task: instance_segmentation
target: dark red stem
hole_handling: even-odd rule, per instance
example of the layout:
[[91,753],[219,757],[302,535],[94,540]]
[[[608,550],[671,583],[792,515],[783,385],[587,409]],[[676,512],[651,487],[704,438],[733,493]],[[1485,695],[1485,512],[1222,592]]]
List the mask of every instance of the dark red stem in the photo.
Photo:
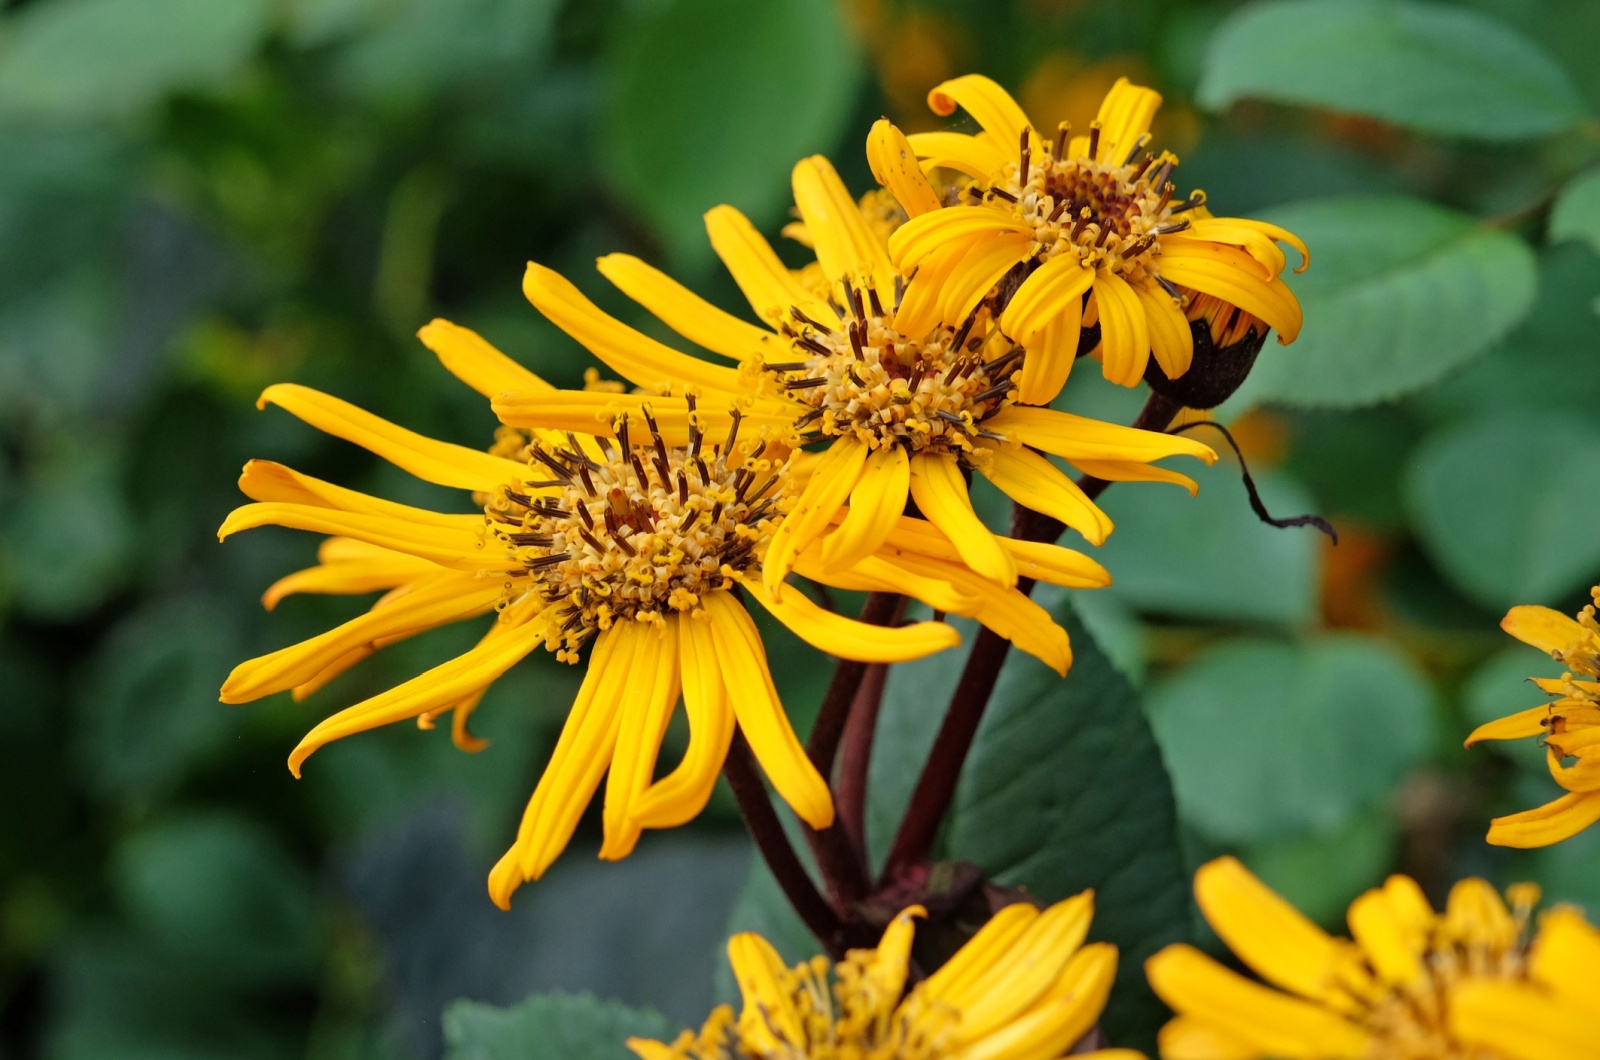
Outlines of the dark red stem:
[[817,889],[788,839],[758,771],[751,751],[742,733],[735,732],[723,769],[748,831],[791,905],[812,933],[836,959],[842,956],[843,926],[839,917]]

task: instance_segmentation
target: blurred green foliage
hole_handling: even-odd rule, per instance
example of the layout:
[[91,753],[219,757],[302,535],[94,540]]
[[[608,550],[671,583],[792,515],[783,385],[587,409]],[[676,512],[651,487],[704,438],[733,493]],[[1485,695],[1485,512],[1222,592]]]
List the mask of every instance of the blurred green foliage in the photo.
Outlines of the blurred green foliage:
[[[1130,946],[1182,934],[1182,863],[1231,849],[1317,917],[1336,924],[1349,897],[1398,869],[1437,894],[1457,875],[1540,879],[1554,896],[1600,905],[1600,835],[1521,855],[1482,843],[1487,817],[1551,797],[1541,758],[1524,747],[1461,750],[1471,726],[1539,699],[1520,679],[1550,667],[1495,628],[1511,602],[1577,608],[1600,571],[1600,319],[1600,68],[1591,61],[1600,5],[1547,0],[1016,0],[769,0],[13,0],[0,6],[0,783],[11,812],[0,825],[0,1057],[440,1057],[529,1055],[560,1025],[575,1056],[593,1029],[697,1024],[711,1002],[725,923],[780,925],[726,801],[618,865],[591,863],[592,831],[507,915],[488,906],[482,877],[512,832],[575,685],[575,672],[540,656],[497,685],[474,720],[492,748],[462,756],[443,734],[398,727],[328,747],[295,783],[280,762],[312,721],[470,644],[471,630],[445,630],[387,650],[306,702],[222,707],[214,692],[233,662],[323,630],[356,603],[293,597],[268,616],[253,604],[268,583],[312,558],[310,538],[271,530],[215,544],[243,460],[258,455],[403,501],[450,502],[363,454],[251,402],[272,381],[317,385],[422,432],[481,447],[493,433],[489,412],[411,337],[435,313],[474,327],[555,383],[577,385],[589,359],[522,302],[517,281],[530,257],[567,272],[603,306],[648,327],[590,271],[597,253],[639,252],[730,308],[737,294],[706,252],[698,214],[733,201],[773,235],[784,220],[789,165],[822,150],[864,191],[861,139],[878,113],[926,129],[923,93],[943,76],[978,69],[1012,87],[1040,121],[1084,120],[1116,73],[1149,80],[1168,97],[1157,132],[1219,211],[1279,220],[1312,244],[1301,341],[1265,351],[1248,388],[1225,409],[1276,516],[1319,510],[1341,530],[1340,545],[1255,520],[1231,460],[1201,474],[1198,500],[1170,486],[1117,486],[1105,498],[1119,529],[1101,553],[1118,585],[1074,598],[1079,668],[1064,686],[1014,668],[981,739],[943,847],[1047,898],[1095,882],[1106,933]],[[886,845],[955,659],[896,675],[873,767],[872,843]],[[827,673],[791,636],[766,629],[787,702],[803,726]],[[1062,406],[1127,422],[1142,400],[1079,370]],[[574,995],[500,1013],[488,1008],[559,988],[661,1010],[644,1018]],[[993,780],[1031,750],[1046,757],[1012,790]]]

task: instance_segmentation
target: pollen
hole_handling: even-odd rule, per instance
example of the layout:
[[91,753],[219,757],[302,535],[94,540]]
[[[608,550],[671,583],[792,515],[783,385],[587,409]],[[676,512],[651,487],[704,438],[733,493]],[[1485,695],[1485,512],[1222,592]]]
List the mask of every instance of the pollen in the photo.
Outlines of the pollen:
[[484,505],[491,539],[506,549],[509,562],[503,605],[532,591],[557,606],[562,631],[550,644],[565,661],[575,661],[577,649],[595,632],[623,621],[657,622],[674,613],[697,611],[704,593],[731,588],[734,576],[754,566],[782,512],[784,466],[765,455],[764,439],[740,440],[738,412],[725,442],[709,446],[697,425],[691,427],[688,447],[668,447],[647,411],[649,443],[631,441],[625,417],[614,424],[615,439],[568,436],[566,446],[529,438],[520,450],[530,469],[527,478],[507,485]]
[[875,293],[862,294],[850,287],[848,312],[841,313],[841,327],[824,326],[793,307],[781,326],[798,359],[764,366],[777,377],[777,387],[811,408],[796,424],[803,434],[824,437],[853,436],[874,449],[898,444],[913,454],[927,450],[953,454],[965,460],[985,452],[984,441],[1003,441],[1003,436],[985,429],[982,423],[1015,401],[1012,377],[1021,366],[1023,350],[1000,333],[988,304],[981,304],[959,329],[941,325],[916,340],[894,330],[893,314],[883,310]]

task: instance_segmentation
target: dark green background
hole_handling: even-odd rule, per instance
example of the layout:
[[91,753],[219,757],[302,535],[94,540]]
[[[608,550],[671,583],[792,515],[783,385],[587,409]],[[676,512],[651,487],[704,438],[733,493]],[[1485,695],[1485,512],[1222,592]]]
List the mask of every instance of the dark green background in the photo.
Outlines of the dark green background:
[[[1600,2],[1504,0],[1443,4],[1324,0],[1245,6],[1199,0],[1019,0],[1015,3],[780,0],[15,0],[0,4],[0,798],[0,1058],[440,1057],[527,1055],[562,1020],[566,1055],[615,1056],[617,1034],[696,1023],[711,1003],[728,919],[785,931],[724,796],[692,827],[648,836],[625,864],[596,863],[597,822],[587,821],[557,869],[498,913],[482,881],[511,834],[578,677],[541,654],[495,686],[474,721],[494,746],[473,757],[407,725],[328,747],[293,781],[283,757],[315,719],[461,650],[476,631],[445,630],[386,651],[303,704],[219,705],[215,691],[231,665],[353,615],[356,601],[294,597],[265,615],[258,594],[313,556],[312,537],[268,529],[216,544],[242,462],[260,456],[404,501],[463,504],[252,400],[264,385],[286,379],[326,389],[415,429],[478,447],[493,435],[487,408],[411,337],[434,314],[470,325],[556,383],[578,385],[589,359],[521,300],[520,271],[530,257],[567,272],[608,309],[630,312],[590,269],[598,253],[634,251],[731,307],[737,295],[706,249],[698,215],[721,201],[739,205],[776,239],[793,161],[821,150],[864,192],[863,135],[878,114],[929,128],[920,95],[942,76],[979,69],[1031,99],[1088,107],[1118,69],[1157,85],[1168,98],[1158,130],[1218,212],[1271,217],[1313,244],[1301,342],[1269,351],[1232,405],[1269,508],[1327,514],[1345,536],[1334,554],[1312,531],[1268,529],[1252,516],[1231,460],[1204,474],[1198,500],[1168,486],[1117,486],[1105,498],[1119,529],[1101,552],[1118,585],[1051,605],[1076,611],[1081,669],[1063,686],[1023,666],[1008,674],[941,849],[1051,899],[1092,881],[1102,892],[1102,931],[1133,949],[1111,1024],[1137,1042],[1159,1015],[1137,991],[1136,950],[1189,933],[1184,866],[1229,849],[1318,918],[1337,926],[1347,899],[1395,869],[1414,873],[1436,897],[1460,874],[1540,879],[1555,896],[1600,903],[1600,841],[1517,856],[1482,843],[1488,817],[1554,797],[1534,748],[1461,750],[1472,724],[1540,700],[1520,679],[1550,666],[1495,628],[1513,602],[1577,608],[1600,571],[1600,181],[1595,178]],[[874,773],[873,841],[882,845],[932,727],[940,669],[895,678]],[[827,671],[791,637],[773,630],[769,643],[788,704],[803,728]],[[1127,421],[1142,399],[1102,384],[1083,364],[1061,404]],[[660,1009],[666,1020],[593,1003],[541,1002],[506,1016],[452,999],[504,1005],[560,987]],[[1033,766],[1018,788],[997,784],[1022,761]]]

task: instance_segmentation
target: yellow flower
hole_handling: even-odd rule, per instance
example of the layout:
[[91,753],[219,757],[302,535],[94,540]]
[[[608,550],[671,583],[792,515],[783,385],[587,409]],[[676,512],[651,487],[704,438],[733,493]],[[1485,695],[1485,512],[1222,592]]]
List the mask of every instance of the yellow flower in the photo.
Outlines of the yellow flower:
[[[1569,838],[1600,820],[1600,623],[1596,616],[1600,585],[1591,590],[1595,603],[1585,607],[1574,619],[1546,607],[1530,605],[1513,607],[1501,622],[1502,628],[1519,640],[1549,654],[1568,670],[1558,679],[1531,678],[1535,685],[1557,699],[1478,727],[1466,740],[1467,747],[1483,740],[1506,740],[1538,736],[1546,747],[1548,767],[1553,778],[1567,793],[1542,807],[1492,820],[1487,839],[1490,844],[1520,848],[1543,847]],[[1577,760],[1571,765],[1562,764],[1569,757]]]
[[[457,744],[470,750],[482,745],[467,734],[466,719],[491,683],[540,645],[570,662],[592,641],[589,664],[555,751],[530,801],[515,843],[490,875],[490,895],[503,907],[519,884],[539,876],[562,851],[606,772],[603,858],[626,857],[644,828],[672,827],[696,816],[709,797],[737,725],[780,794],[810,825],[827,828],[834,816],[829,790],[792,731],[772,682],[756,627],[736,593],[740,587],[798,635],[830,655],[890,663],[920,657],[959,642],[954,629],[932,621],[894,629],[858,623],[825,611],[795,592],[774,600],[760,578],[760,562],[787,496],[788,452],[742,426],[737,410],[724,407],[658,431],[649,403],[610,393],[557,391],[464,328],[436,320],[419,334],[452,373],[486,396],[510,390],[537,397],[559,411],[567,403],[615,405],[608,432],[505,431],[489,453],[422,437],[318,391],[284,383],[261,396],[327,433],[358,444],[427,482],[472,491],[477,514],[443,514],[359,494],[263,460],[247,464],[239,485],[253,501],[227,516],[218,537],[267,524],[328,534],[316,567],[290,576],[267,590],[267,607],[295,592],[356,593],[388,590],[368,612],[322,635],[238,665],[221,689],[224,702],[244,702],[287,689],[302,697],[383,646],[444,624],[498,612],[479,644],[465,654],[324,720],[302,739],[288,760],[295,775],[312,752],[337,738],[412,717],[425,727],[450,710]],[[682,763],[653,782],[660,742],[682,692],[691,738]]]
[[[888,259],[889,224],[873,200],[864,213],[825,158],[812,157],[795,166],[792,185],[805,239],[815,248],[818,268],[797,274],[786,268],[753,225],[733,208],[719,205],[705,216],[713,246],[767,328],[759,327],[711,305],[637,258],[616,254],[599,259],[600,272],[684,338],[742,367],[711,364],[649,339],[602,314],[565,279],[540,265],[530,265],[524,287],[532,304],[622,375],[645,389],[677,394],[689,386],[743,400],[764,425],[793,427],[795,445],[828,442],[792,509],[777,530],[762,575],[774,595],[791,569],[842,577],[889,543],[910,498],[966,569],[997,586],[1010,589],[1020,576],[1015,544],[989,532],[973,510],[964,472],[981,473],[1013,500],[1064,522],[1098,545],[1113,528],[1108,517],[1040,451],[1064,458],[1081,471],[1104,479],[1170,481],[1194,490],[1192,480],[1149,462],[1179,453],[1214,461],[1212,449],[1187,438],[1108,424],[1052,410],[1015,405],[1013,378],[1028,373],[1028,358],[995,327],[985,290],[977,290],[956,328],[936,322],[912,332],[901,326],[900,281]],[[508,398],[496,410],[507,423],[527,423]]]
[[[893,264],[913,278],[905,299],[926,308],[915,320],[959,321],[968,302],[1002,280],[1015,289],[999,321],[1006,334],[1025,345],[1036,365],[1033,386],[1024,381],[1021,401],[1040,405],[1053,397],[1067,377],[1079,347],[1080,328],[1099,327],[1098,355],[1106,378],[1129,387],[1140,382],[1152,354],[1168,379],[1186,374],[1193,359],[1197,320],[1219,349],[1276,328],[1281,343],[1293,342],[1301,326],[1301,308],[1280,275],[1287,263],[1276,242],[1288,242],[1309,262],[1303,242],[1278,226],[1248,219],[1211,217],[1201,193],[1174,202],[1174,155],[1147,151],[1150,122],[1161,102],[1160,94],[1119,78],[1085,135],[1072,137],[1068,122],[1044,140],[1009,94],[984,76],[966,75],[940,84],[929,93],[930,108],[944,116],[961,107],[980,125],[982,133],[928,132],[905,137],[885,120],[874,128],[869,147],[875,173],[912,215],[889,241]],[[923,174],[940,168],[960,173],[950,205],[943,205]]]
[[[853,950],[832,971],[823,956],[788,969],[772,945],[751,932],[731,938],[727,951],[744,1001],[738,1018],[727,1005],[713,1012],[698,1035],[687,1030],[671,1044],[635,1038],[628,1043],[643,1060],[1050,1060],[1062,1056],[1095,1025],[1108,996],[1118,961],[1115,947],[1106,943],[1082,944],[1094,913],[1090,891],[1041,911],[1025,903],[1003,908],[940,969],[905,992],[915,920],[925,912],[918,905],[901,912],[886,930],[876,950]],[[1075,1055],[1105,1060],[1143,1060],[1135,1050],[1110,1049]]]
[[1258,880],[1236,860],[1226,856],[1203,866],[1195,876],[1195,894],[1206,919],[1236,956],[1272,986],[1250,980],[1187,945],[1170,945],[1149,959],[1145,968],[1155,992],[1178,1014],[1159,1034],[1161,1056],[1171,1060],[1600,1060],[1600,1001],[1592,987],[1600,976],[1600,934],[1576,910],[1561,907],[1544,914],[1531,941],[1526,930],[1539,888],[1523,883],[1509,889],[1511,907],[1481,878],[1456,883],[1443,913],[1435,913],[1412,878],[1397,875],[1354,900],[1347,915],[1354,942],[1327,934]]

